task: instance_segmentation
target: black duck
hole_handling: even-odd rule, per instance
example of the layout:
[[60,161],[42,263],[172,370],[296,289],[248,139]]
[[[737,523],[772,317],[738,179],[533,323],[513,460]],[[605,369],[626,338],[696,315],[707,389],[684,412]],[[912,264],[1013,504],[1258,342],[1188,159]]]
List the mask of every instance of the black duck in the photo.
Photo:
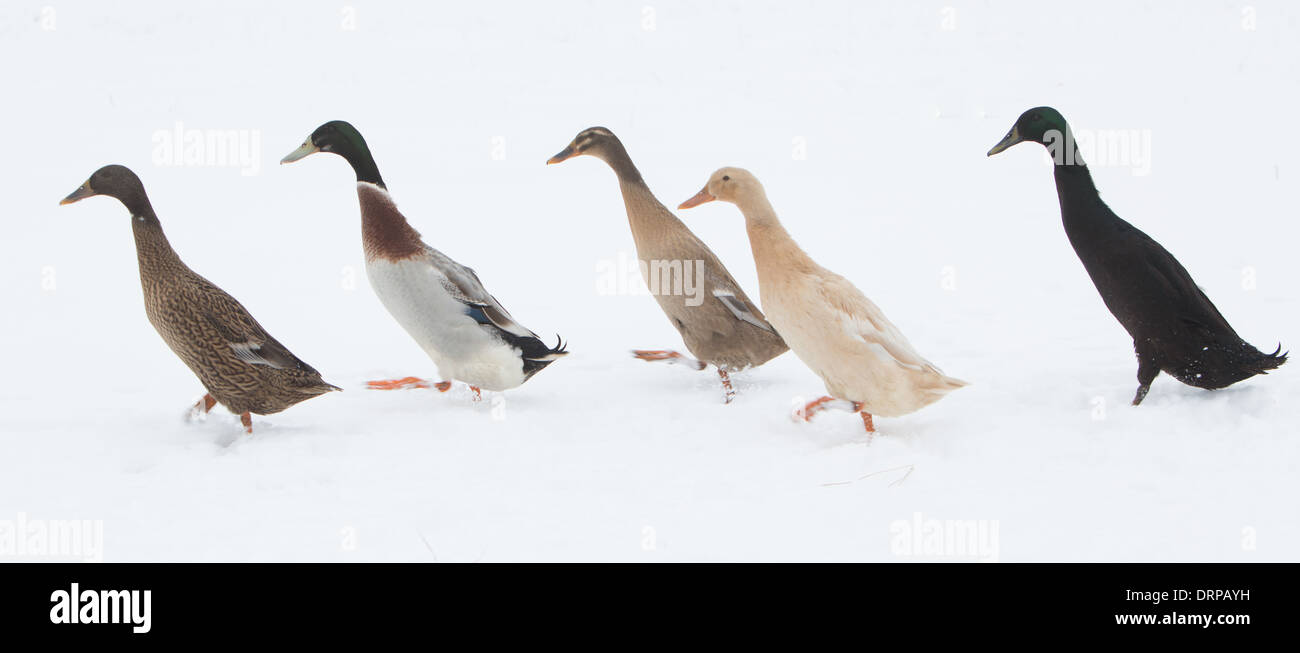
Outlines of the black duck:
[[1062,218],[1067,236],[1109,310],[1132,336],[1138,363],[1138,388],[1132,403],[1137,406],[1145,398],[1154,379],[1162,370],[1185,384],[1206,389],[1219,389],[1282,365],[1288,357],[1279,348],[1268,355],[1241,339],[1177,259],[1150,237],[1115,214],[1101,199],[1087,167],[1080,157],[1070,129],[1061,113],[1047,106],[1024,111],[1008,134],[988,152],[989,157],[1023,141],[1044,144],[1052,156]]

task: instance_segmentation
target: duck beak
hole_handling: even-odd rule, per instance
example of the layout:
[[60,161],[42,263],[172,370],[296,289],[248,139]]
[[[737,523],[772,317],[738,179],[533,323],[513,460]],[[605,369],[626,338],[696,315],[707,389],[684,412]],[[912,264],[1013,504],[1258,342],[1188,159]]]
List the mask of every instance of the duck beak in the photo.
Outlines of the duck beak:
[[708,202],[716,200],[716,197],[709,193],[707,186],[694,196],[678,205],[678,210],[692,208]]
[[309,137],[301,146],[281,159],[280,164],[286,164],[295,162],[320,151],[320,148],[313,144]]
[[1001,152],[1023,141],[1017,127],[1013,125],[1012,129],[1008,132],[1006,136],[991,149],[988,151],[987,156],[992,156]]
[[67,205],[95,195],[97,194],[90,186],[89,179],[77,189],[60,201],[60,205]]
[[562,162],[579,154],[573,143],[571,143],[560,152],[548,159],[547,163],[548,165]]

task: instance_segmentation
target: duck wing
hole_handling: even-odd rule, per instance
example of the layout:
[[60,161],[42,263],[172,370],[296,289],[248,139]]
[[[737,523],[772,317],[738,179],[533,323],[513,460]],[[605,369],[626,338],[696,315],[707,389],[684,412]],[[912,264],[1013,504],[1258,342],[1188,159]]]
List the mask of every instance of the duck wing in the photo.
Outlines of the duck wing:
[[466,313],[483,325],[489,325],[515,336],[537,338],[536,334],[516,321],[500,303],[485,288],[473,269],[458,263],[432,247],[426,249],[426,255],[444,289],[455,299],[466,306]]
[[1208,338],[1223,337],[1238,339],[1235,331],[1181,263],[1159,243],[1140,230],[1115,216],[1119,230],[1097,250],[1101,256],[1081,257],[1108,308],[1136,340],[1158,335],[1168,336],[1189,331]]
[[454,299],[464,305],[466,314],[481,325],[495,329],[505,341],[520,349],[525,359],[547,361],[567,353],[562,340],[554,347],[548,346],[533,332],[515,320],[503,306],[485,288],[474,270],[457,262],[433,248],[426,246],[425,256],[443,288]]
[[227,293],[209,282],[200,278],[199,297],[196,308],[204,320],[226,343],[235,357],[247,363],[282,370],[297,370],[315,375],[319,372],[297,357],[267,332],[247,310],[243,305]]
[[1201,288],[1195,282],[1182,264],[1156,241],[1138,231],[1145,238],[1142,247],[1146,264],[1173,302],[1178,312],[1178,318],[1186,324],[1198,326],[1204,330],[1231,333],[1235,339],[1235,332],[1227,321]]
[[838,322],[838,326],[851,337],[864,341],[880,355],[905,368],[942,374],[940,369],[921,356],[898,328],[889,321],[878,307],[848,280],[834,273],[821,278],[821,283],[814,284],[817,298],[831,308],[831,313]]
[[769,332],[776,333],[775,329],[767,322],[761,311],[748,297],[735,281],[718,261],[717,265],[706,266],[706,278],[711,288],[711,295],[724,306],[736,320],[742,321]]

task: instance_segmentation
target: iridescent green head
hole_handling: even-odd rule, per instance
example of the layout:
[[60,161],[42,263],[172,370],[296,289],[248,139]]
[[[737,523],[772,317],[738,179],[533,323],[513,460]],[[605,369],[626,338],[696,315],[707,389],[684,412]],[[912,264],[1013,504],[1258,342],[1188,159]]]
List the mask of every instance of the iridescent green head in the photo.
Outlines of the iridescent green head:
[[1022,114],[1003,139],[988,152],[989,157],[1022,142],[1034,142],[1049,146],[1061,142],[1064,137],[1069,134],[1069,126],[1063,116],[1053,108],[1044,106],[1030,109]]
[[357,175],[357,180],[376,184],[380,186],[384,185],[372,156],[364,139],[356,128],[346,121],[336,120],[325,123],[317,128],[302,145],[281,160],[282,164],[292,163],[317,152],[329,152],[341,156],[351,164]]

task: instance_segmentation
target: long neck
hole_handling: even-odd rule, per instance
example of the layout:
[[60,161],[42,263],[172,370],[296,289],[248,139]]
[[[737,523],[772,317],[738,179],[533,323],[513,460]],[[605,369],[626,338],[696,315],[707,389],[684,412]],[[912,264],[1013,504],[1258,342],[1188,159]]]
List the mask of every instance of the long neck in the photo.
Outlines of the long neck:
[[1102,201],[1087,166],[1076,153],[1073,158],[1057,159],[1054,164],[1054,176],[1057,188],[1063,223],[1069,235],[1110,227],[1110,219],[1115,216]]
[[395,261],[409,258],[423,252],[424,248],[420,235],[409,223],[397,208],[388,192],[380,185],[359,180],[357,187],[361,213],[363,246],[368,260],[385,259]]
[[348,150],[339,152],[349,163],[355,171],[357,181],[373,184],[382,188],[386,188],[373,157],[364,144],[357,148],[349,148]]
[[622,183],[644,183],[640,174],[621,142],[615,139],[606,144],[599,156],[613,169]]
[[684,223],[655,197],[642,180],[630,181],[620,179],[620,190],[623,196],[627,217],[639,258],[646,259],[658,258],[672,252],[685,241],[692,241],[696,240]]
[[616,174],[631,229],[639,251],[643,255],[648,255],[646,248],[654,249],[653,245],[657,240],[656,234],[674,233],[686,229],[683,223],[665,206],[651,192],[620,142],[614,140],[598,156],[610,166]]
[[142,285],[147,295],[156,290],[160,282],[173,278],[177,272],[187,269],[171,246],[164,233],[158,219],[147,203],[142,210],[132,210],[132,224]]
[[774,270],[772,266],[781,266],[797,269],[805,269],[814,264],[805,252],[801,249],[781,223],[766,196],[760,193],[741,201],[738,206],[745,218],[747,231],[761,284]]

